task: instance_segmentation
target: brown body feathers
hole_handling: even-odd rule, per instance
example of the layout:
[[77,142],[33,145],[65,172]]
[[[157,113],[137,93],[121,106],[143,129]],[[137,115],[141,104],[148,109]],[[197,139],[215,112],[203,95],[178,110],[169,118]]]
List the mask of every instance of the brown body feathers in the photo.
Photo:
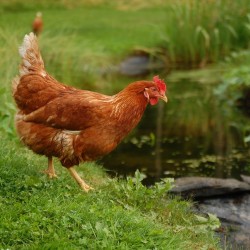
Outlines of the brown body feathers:
[[13,80],[13,95],[19,110],[16,116],[16,125],[17,131],[22,141],[32,150],[36,153],[50,157],[54,156],[59,158],[63,166],[70,167],[77,165],[82,161],[90,161],[107,154],[114,149],[121,140],[139,123],[148,103],[155,104],[159,98],[166,101],[165,93],[162,93],[162,87],[156,81],[140,81],[129,84],[127,87],[115,95],[111,96],[85,90],[80,90],[60,83],[49,75],[45,70],[43,61],[40,54],[36,38],[32,32],[31,34],[25,36],[23,44],[20,48],[20,53],[22,60],[19,76]]

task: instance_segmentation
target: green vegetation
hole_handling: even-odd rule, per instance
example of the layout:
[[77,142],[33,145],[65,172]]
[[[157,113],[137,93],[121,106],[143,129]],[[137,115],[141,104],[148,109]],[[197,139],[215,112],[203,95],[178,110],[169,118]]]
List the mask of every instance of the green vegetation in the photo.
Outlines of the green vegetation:
[[[25,34],[31,32],[31,23],[37,11],[42,10],[45,27],[39,41],[42,53],[48,72],[62,82],[76,86],[112,94],[135,79],[118,76],[114,69],[123,58],[137,48],[156,54],[159,47],[166,49],[168,60],[173,64],[179,63],[182,67],[203,66],[210,62],[215,62],[224,57],[231,58],[230,51],[249,47],[249,5],[247,0],[231,1],[170,0],[147,3],[143,1],[107,1],[103,0],[82,1],[41,1],[37,3],[31,0],[22,1],[18,0],[9,1],[3,0],[0,4],[0,122],[1,149],[0,154],[0,249],[77,249],[81,248],[96,249],[218,249],[218,242],[212,230],[218,226],[218,220],[212,216],[205,218],[193,215],[189,202],[170,197],[167,193],[171,185],[167,181],[148,189],[141,184],[142,175],[137,173],[135,177],[125,180],[109,179],[97,164],[87,164],[79,168],[81,175],[86,177],[96,189],[88,194],[83,194],[65,170],[57,163],[60,175],[57,180],[49,180],[39,172],[46,163],[46,159],[35,155],[19,145],[16,139],[13,123],[15,108],[11,95],[11,81],[18,72],[19,56],[17,50]],[[183,136],[191,132],[203,135],[216,126],[222,131],[226,122],[220,120],[215,124],[217,115],[212,113],[211,103],[207,102],[208,113],[204,113],[199,101],[201,87],[188,81],[186,86],[174,85],[169,86],[169,90],[174,100],[169,108],[168,121],[170,127],[183,131]],[[195,88],[194,102],[187,102],[190,97],[188,91],[190,87]],[[211,86],[204,99],[208,101],[211,97]],[[222,70],[217,70],[215,75],[220,75]],[[247,69],[244,76],[249,77]],[[237,75],[242,74],[240,70]]]
[[[166,3],[166,0],[151,0],[147,1],[139,0],[128,0],[130,1],[122,0],[118,1],[112,0],[80,0],[76,1],[72,0],[59,0],[52,2],[50,0],[46,0],[35,2],[32,0],[24,0],[26,1],[18,0],[1,0],[0,10],[5,11],[18,11],[40,9],[46,9],[50,8],[59,9],[70,9],[82,7],[93,7],[97,8],[104,7],[111,7],[116,9],[125,10],[135,10],[145,8],[151,8],[157,6],[163,7]],[[167,2],[171,2],[175,0],[167,0]]]
[[[250,82],[250,55],[249,51],[242,51],[238,53],[232,53],[232,55],[227,58],[226,63],[229,70],[223,74],[223,79],[220,85],[216,88],[215,88],[214,92],[221,104],[223,110],[225,114],[228,118],[228,120],[234,121],[236,116],[238,121],[233,123],[233,127],[242,133],[242,137],[246,146],[250,141],[250,127],[248,117],[246,117],[250,115],[249,110],[249,106]],[[241,116],[244,112],[247,116]],[[235,112],[230,112],[232,110]]]
[[215,92],[220,98],[224,100],[228,100],[227,103],[231,106],[235,105],[235,102],[240,98],[242,98],[246,89],[250,89],[250,69],[249,71],[250,63],[250,52],[248,51],[242,51],[238,53],[232,53],[232,55],[227,57],[227,58],[226,62],[229,68],[229,70],[223,74],[223,83],[219,85]]
[[222,58],[233,50],[245,48],[249,46],[250,26],[250,10],[249,1],[245,0],[234,1],[228,0],[218,1],[214,0],[210,1],[191,0],[187,1],[183,0],[184,1],[175,1],[167,7],[167,16],[165,33],[166,47],[169,53],[172,63],[176,63],[180,68],[179,64],[183,64],[187,67],[194,66],[198,66],[202,67],[209,62],[215,62]]
[[26,149],[13,142],[1,136],[0,145],[0,222],[0,249],[124,249],[209,249],[218,249],[217,241],[213,235],[213,230],[219,226],[219,221],[211,215],[207,218],[194,215],[191,211],[190,203],[170,197],[167,192],[171,187],[170,180],[166,180],[150,188],[145,187],[140,183],[144,176],[137,172],[134,178],[129,178],[125,180],[109,179],[100,167],[94,164],[86,164],[78,168],[80,173],[96,189],[88,194],[82,192],[67,172],[57,161],[56,166],[59,178],[51,181],[40,171],[47,166],[45,157],[36,156]]

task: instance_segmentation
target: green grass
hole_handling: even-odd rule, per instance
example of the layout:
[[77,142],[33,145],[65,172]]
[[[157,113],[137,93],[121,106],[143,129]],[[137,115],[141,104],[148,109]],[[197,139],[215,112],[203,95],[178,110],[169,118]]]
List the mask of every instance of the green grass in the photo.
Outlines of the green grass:
[[218,249],[218,244],[213,235],[213,229],[217,227],[219,221],[212,219],[205,219],[195,216],[191,211],[191,206],[189,202],[170,197],[167,192],[171,186],[169,180],[150,188],[143,187],[140,181],[143,176],[137,172],[135,178],[130,178],[126,181],[108,178],[101,167],[95,164],[87,164],[78,167],[79,173],[96,189],[86,194],[82,192],[67,172],[56,162],[58,179],[50,180],[40,172],[46,167],[46,158],[35,155],[15,142],[11,142],[1,135],[0,157],[0,249],[129,249]]
[[[46,0],[35,2],[32,0],[27,0],[23,1],[19,0],[1,0],[0,11],[21,11],[25,10],[44,9],[52,8],[57,9],[69,9],[82,7],[86,8],[87,7],[111,7],[116,9],[125,10],[135,10],[140,9],[151,8],[157,6],[163,6],[167,3],[165,0],[151,0],[147,1],[139,0],[122,0],[118,1],[112,0],[80,0],[76,1],[72,0],[59,0],[52,2],[50,0]],[[172,0],[168,0],[167,2],[171,2]]]

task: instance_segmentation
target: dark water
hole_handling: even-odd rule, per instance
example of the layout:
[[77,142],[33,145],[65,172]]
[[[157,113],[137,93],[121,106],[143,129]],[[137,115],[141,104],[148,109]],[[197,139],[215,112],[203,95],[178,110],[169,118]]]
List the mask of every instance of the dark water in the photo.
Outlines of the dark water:
[[149,183],[156,181],[163,177],[200,176],[206,176],[226,178],[230,177],[239,178],[240,174],[249,174],[250,164],[249,159],[249,148],[243,143],[244,135],[236,124],[244,122],[250,122],[248,118],[244,117],[239,110],[227,106],[220,102],[218,97],[214,95],[215,83],[193,81],[189,79],[183,79],[173,82],[168,82],[168,91],[169,104],[161,103],[153,107],[148,107],[141,122],[133,132],[119,145],[117,149],[100,161],[107,170],[113,175],[132,175],[137,168],[148,176],[147,181]]

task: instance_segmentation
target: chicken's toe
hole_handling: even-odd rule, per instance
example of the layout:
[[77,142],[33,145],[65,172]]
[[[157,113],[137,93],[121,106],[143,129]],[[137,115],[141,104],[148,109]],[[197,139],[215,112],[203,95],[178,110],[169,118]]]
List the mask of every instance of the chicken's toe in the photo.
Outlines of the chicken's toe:
[[73,167],[69,167],[71,168],[68,168],[68,170],[72,176],[83,190],[86,192],[87,192],[92,189],[94,189],[91,186],[87,185],[83,179],[81,178]]
[[47,174],[50,179],[57,178],[58,176],[54,173],[56,172],[50,171],[47,169],[41,172]]
[[86,192],[90,192],[88,191],[93,190],[95,189],[85,183],[84,181],[83,183],[79,184],[82,189]]

